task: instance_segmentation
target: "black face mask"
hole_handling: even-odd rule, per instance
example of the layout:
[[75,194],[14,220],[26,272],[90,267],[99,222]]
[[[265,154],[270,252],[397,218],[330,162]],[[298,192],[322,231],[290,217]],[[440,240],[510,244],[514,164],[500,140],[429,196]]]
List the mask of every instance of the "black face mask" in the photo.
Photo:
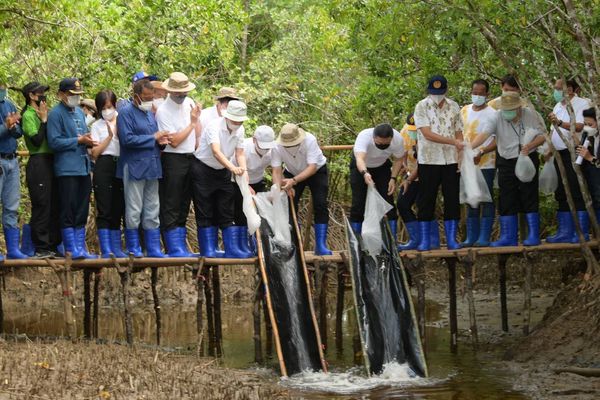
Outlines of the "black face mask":
[[38,106],[42,103],[40,102],[46,102],[46,96],[44,95],[38,95],[38,99],[34,101]]
[[375,145],[378,149],[383,150],[387,149],[390,145],[391,144],[379,144],[375,143]]

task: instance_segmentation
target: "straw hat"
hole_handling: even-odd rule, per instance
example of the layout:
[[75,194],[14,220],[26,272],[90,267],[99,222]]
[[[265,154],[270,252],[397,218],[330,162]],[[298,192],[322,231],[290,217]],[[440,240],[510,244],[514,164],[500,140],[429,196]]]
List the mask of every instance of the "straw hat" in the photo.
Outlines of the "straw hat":
[[304,140],[306,136],[306,132],[295,124],[291,123],[287,123],[281,128],[279,136],[277,139],[277,143],[278,143],[285,147],[290,147],[295,146],[299,144]]
[[500,110],[514,110],[521,107],[521,99],[519,93],[515,92],[504,91],[501,96],[499,106]]
[[218,92],[216,96],[215,95],[215,100],[220,100],[225,98],[229,98],[235,100],[241,100],[241,98],[238,94],[237,90],[233,88],[229,87],[222,87]]
[[173,72],[169,77],[169,78],[162,83],[162,88],[170,92],[183,92],[181,93],[189,92],[195,89],[195,84],[191,83],[186,75],[180,72]]

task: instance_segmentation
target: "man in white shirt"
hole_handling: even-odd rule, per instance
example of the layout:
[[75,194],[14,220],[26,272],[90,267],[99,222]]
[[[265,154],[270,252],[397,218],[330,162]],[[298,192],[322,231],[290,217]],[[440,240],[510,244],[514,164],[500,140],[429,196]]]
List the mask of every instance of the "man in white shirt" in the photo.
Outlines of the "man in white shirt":
[[[248,181],[243,142],[245,132],[243,122],[248,119],[246,106],[242,101],[231,100],[223,113],[223,117],[215,120],[205,127],[200,137],[200,142],[194,154],[195,158],[192,168],[192,178],[193,196],[198,234],[198,241],[201,253],[204,257],[215,258],[218,254],[217,244],[218,232],[218,226],[222,231],[226,258],[248,258],[252,255],[239,249],[239,231],[234,225],[234,192],[232,182],[232,174],[242,176]],[[237,166],[230,161],[235,154]]]
[[[566,82],[568,98],[564,96],[562,79],[558,79],[555,83],[553,96],[556,102],[553,112],[549,114],[548,118],[553,125],[552,132],[552,143],[555,149],[560,153],[565,169],[570,190],[577,212],[578,219],[587,241],[590,222],[574,168],[570,152],[556,129],[556,125],[564,138],[576,146],[580,143],[580,133],[584,127],[583,111],[590,107],[588,101],[576,95],[578,84],[573,79]],[[561,179],[558,179],[558,189],[555,192],[555,198],[558,203],[557,219],[558,223],[558,229],[557,234],[547,237],[547,243],[577,243],[578,239],[573,220],[571,216],[564,187]],[[568,109],[569,101],[573,109],[575,116],[575,121],[571,121]],[[575,123],[575,137],[571,136],[570,126]],[[558,162],[555,158],[554,162],[558,172]]]
[[[352,203],[350,213],[350,223],[356,234],[361,232],[364,215],[368,185],[374,185],[379,194],[394,207],[387,215],[393,237],[396,238],[397,230],[397,212],[393,198],[396,188],[396,182],[401,169],[405,151],[402,137],[399,132],[393,129],[391,125],[384,123],[372,128],[365,129],[358,134],[354,144],[353,155],[350,164],[350,183],[352,194]],[[390,157],[394,160],[392,164]]]
[[215,98],[215,104],[212,106],[203,110],[200,119],[201,129],[203,129],[210,124],[210,122],[214,120],[222,117],[222,114],[227,108],[229,101],[234,100],[242,100],[238,93],[236,89],[229,87],[222,87],[218,92]]
[[188,95],[195,87],[184,73],[175,72],[161,85],[168,93],[168,97],[159,107],[155,114],[159,130],[171,132],[171,141],[162,152],[161,159],[163,175],[159,182],[160,210],[160,224],[168,253],[170,257],[190,257],[194,255],[187,249],[186,238],[186,224],[191,201],[191,176],[196,140],[196,134],[200,129],[198,121],[201,112],[200,105],[195,103]]
[[[482,79],[477,79],[472,84],[472,103],[461,108],[461,116],[464,129],[464,136],[467,141],[471,142],[480,134],[492,131],[496,123],[497,112],[487,104],[487,98],[489,94],[489,83]],[[467,238],[461,243],[462,247],[478,246],[483,247],[489,246],[490,237],[495,215],[495,207],[493,202],[481,203],[476,209],[468,206],[468,213],[466,223]],[[496,142],[494,137],[490,137],[484,144],[477,149],[477,156],[475,160],[477,167],[481,170],[489,191],[493,198],[493,184],[496,172],[495,165],[495,158]]]
[[[262,125],[256,128],[253,137],[244,139],[243,145],[251,192],[264,192],[266,188],[264,177],[265,169],[271,165],[271,149],[275,147],[275,134],[273,130],[270,126]],[[242,194],[237,183],[233,182],[235,194],[234,213],[235,226],[239,231],[240,240],[239,247],[246,252],[255,253],[250,247],[250,237],[249,237],[246,217],[243,211],[243,199]],[[233,164],[237,166],[237,161],[234,156],[232,160]]]
[[458,159],[459,153],[464,148],[459,104],[445,96],[447,92],[447,81],[445,77],[437,75],[430,78],[427,89],[429,96],[419,102],[416,106],[414,115],[416,126],[418,130],[418,169],[419,179],[421,183],[419,196],[417,200],[418,216],[421,239],[417,249],[421,251],[431,250],[431,232],[438,190],[441,184],[444,201],[444,224],[448,249],[456,249],[460,247],[456,238],[460,216]]
[[[315,136],[299,128],[296,124],[288,123],[283,126],[278,137],[276,146],[272,151],[273,183],[279,185],[283,191],[295,190],[294,203],[297,210],[299,201],[306,186],[310,188],[313,202],[315,238],[315,255],[331,255],[332,251],[328,249],[326,245],[329,214],[328,207],[328,173],[326,159],[321,150]],[[282,169],[285,164],[285,171]]]
[[[535,111],[522,105],[522,100],[517,92],[503,92],[495,125],[491,130],[481,133],[473,140],[472,145],[477,147],[484,143],[491,135],[495,135],[497,142],[497,153],[496,165],[498,169],[498,181],[500,189],[499,199],[500,231],[500,239],[489,244],[493,247],[516,246],[518,242],[518,213],[524,213],[527,222],[528,234],[522,244],[526,246],[540,245],[539,230],[540,225],[538,180],[539,172],[539,156],[535,149],[545,142],[544,133],[545,127],[539,123],[539,119]],[[515,174],[515,167],[520,154],[529,156],[536,170],[533,180],[529,182],[521,182]],[[534,136],[529,142],[525,142],[528,132],[533,132]]]

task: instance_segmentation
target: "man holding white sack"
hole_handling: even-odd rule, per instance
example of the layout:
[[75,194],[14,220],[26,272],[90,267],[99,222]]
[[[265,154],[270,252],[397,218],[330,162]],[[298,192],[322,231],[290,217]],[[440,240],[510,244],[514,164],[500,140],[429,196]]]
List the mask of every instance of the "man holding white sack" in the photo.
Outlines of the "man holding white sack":
[[[350,213],[350,223],[356,234],[361,232],[364,216],[368,185],[374,185],[379,194],[389,203],[393,206],[397,179],[402,167],[402,158],[405,153],[402,136],[390,125],[386,123],[364,130],[359,133],[355,141],[350,166],[350,183],[352,194],[352,203]],[[387,214],[389,224],[395,240],[397,233],[397,212],[395,206]],[[393,162],[389,158],[393,158]]]
[[[538,179],[539,171],[539,157],[536,148],[544,143],[544,128],[540,123],[535,111],[522,107],[521,98],[517,92],[503,92],[500,103],[495,126],[490,132],[480,134],[472,143],[472,147],[477,147],[484,143],[490,135],[496,135],[497,145],[496,165],[498,170],[498,180],[500,189],[499,200],[500,228],[500,240],[491,243],[492,247],[514,246],[518,245],[518,213],[524,213],[527,221],[528,229],[528,236],[523,242],[524,246],[540,245],[539,231],[540,221],[538,209],[539,205]],[[534,178],[529,182],[525,183],[518,180],[515,170],[519,154],[527,156],[532,162],[535,169]],[[526,142],[526,133],[535,135],[532,141]]]
[[[264,192],[266,188],[264,177],[265,170],[271,163],[271,151],[275,146],[275,132],[270,126],[262,125],[256,128],[253,137],[244,139],[243,146],[246,159],[246,164],[249,180],[249,186],[253,194],[260,192]],[[234,182],[235,199],[234,206],[234,220],[236,229],[239,230],[239,249],[251,253],[255,252],[249,246],[249,236],[247,219],[243,211],[243,197],[237,182]],[[232,163],[237,166],[237,161],[234,156]]]
[[[489,83],[481,78],[472,82],[472,103],[461,108],[461,117],[463,122],[465,139],[471,143],[479,134],[484,134],[493,130],[496,123],[497,114],[495,110],[487,105],[487,99],[489,92]],[[460,245],[464,247],[477,246],[484,247],[489,246],[491,232],[495,215],[495,208],[492,198],[492,202],[481,203],[476,209],[468,205],[468,211],[466,225],[466,240]],[[475,163],[482,173],[490,193],[493,197],[493,183],[496,172],[496,142],[494,137],[490,136],[487,141],[476,149]]]

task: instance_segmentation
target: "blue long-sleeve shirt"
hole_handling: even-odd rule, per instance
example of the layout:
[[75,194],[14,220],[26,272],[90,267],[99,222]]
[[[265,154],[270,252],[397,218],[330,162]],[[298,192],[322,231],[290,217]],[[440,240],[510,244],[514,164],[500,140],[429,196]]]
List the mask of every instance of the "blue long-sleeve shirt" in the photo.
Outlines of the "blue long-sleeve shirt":
[[117,119],[117,129],[120,145],[120,154],[118,162],[117,177],[122,178],[124,167],[127,166],[130,178],[136,180],[149,180],[162,178],[162,168],[160,160],[160,148],[155,139],[155,133],[159,130],[153,113],[142,111],[132,103],[129,103],[120,110]]
[[56,176],[84,176],[90,174],[91,167],[91,163],[86,146],[78,143],[78,136],[85,135],[88,131],[83,111],[78,107],[72,109],[61,103],[52,108],[48,115],[47,128],[47,138],[49,147],[54,151],[54,170]]
[[10,100],[6,99],[0,103],[0,153],[16,153],[17,145],[16,139],[22,136],[23,134],[20,124],[16,124],[12,129],[8,129],[5,120],[9,113],[17,112],[17,110],[14,104]]

